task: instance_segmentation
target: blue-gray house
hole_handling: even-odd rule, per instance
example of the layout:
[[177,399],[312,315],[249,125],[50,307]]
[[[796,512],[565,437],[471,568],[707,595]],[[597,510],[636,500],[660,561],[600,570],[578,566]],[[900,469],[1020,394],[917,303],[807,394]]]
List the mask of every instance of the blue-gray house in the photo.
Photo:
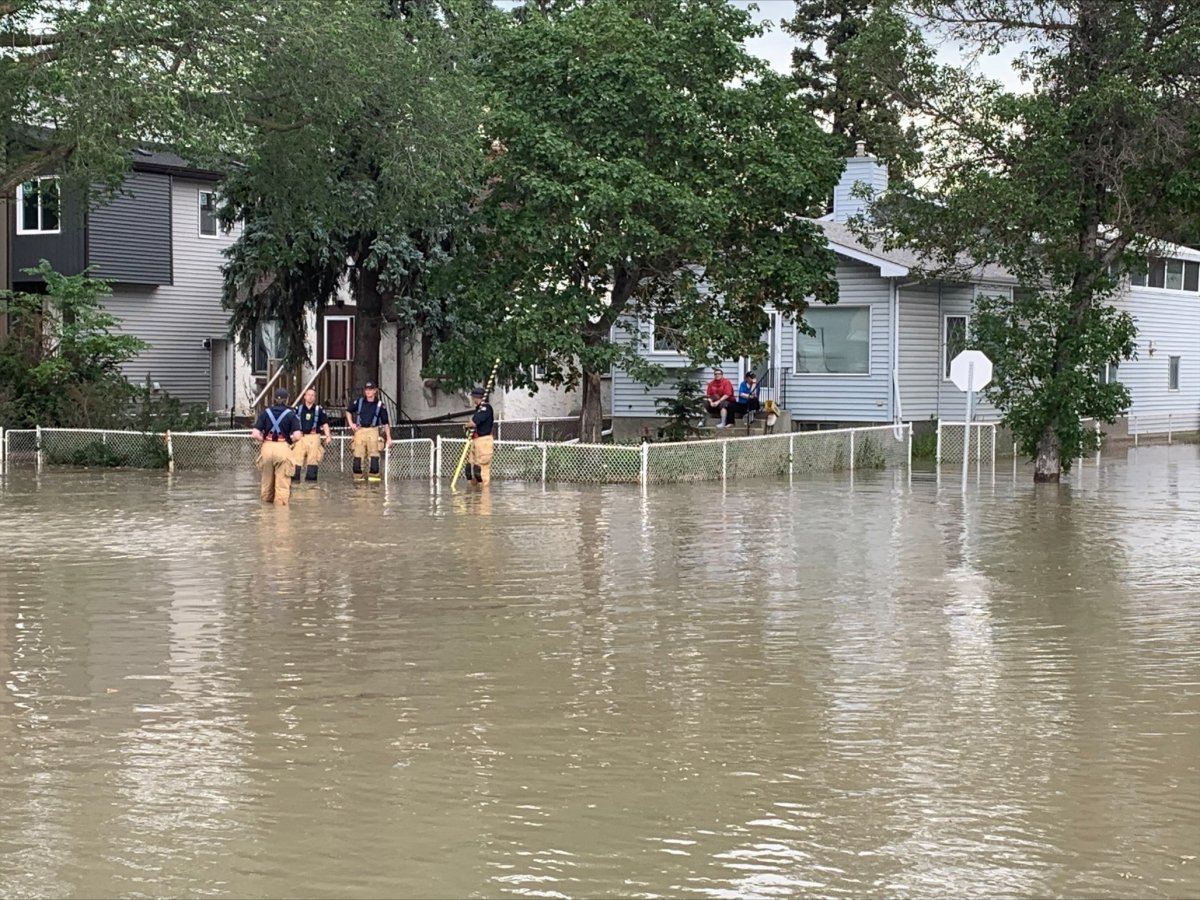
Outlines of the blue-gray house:
[[[866,201],[855,195],[854,186],[860,181],[877,193],[887,187],[887,166],[866,153],[849,158],[835,195],[832,214],[819,222],[838,260],[839,302],[834,306],[810,306],[804,317],[815,333],[806,335],[788,318],[772,314],[772,329],[763,336],[769,358],[756,366],[766,393],[788,412],[793,428],[907,422],[962,421],[966,414],[966,398],[949,379],[949,362],[962,348],[977,297],[1020,290],[1014,278],[999,267],[979,267],[965,283],[920,277],[920,258],[905,250],[885,250],[865,245],[845,223],[863,210]],[[1133,285],[1128,283],[1115,303],[1133,315],[1139,327],[1138,358],[1110,369],[1103,377],[1120,378],[1133,393],[1128,426],[1140,432],[1200,430],[1200,251],[1170,246]],[[614,426],[620,434],[637,433],[657,421],[655,399],[673,395],[673,377],[652,388],[614,369],[612,392]],[[645,356],[671,369],[691,370],[687,357],[655,343],[652,320],[634,324],[643,334]],[[723,367],[729,377],[750,367],[750,360],[724,360]],[[995,421],[1000,415],[983,401],[976,408],[976,420]],[[625,330],[614,329],[614,340],[630,340]],[[703,381],[711,379],[711,368],[698,373]]]

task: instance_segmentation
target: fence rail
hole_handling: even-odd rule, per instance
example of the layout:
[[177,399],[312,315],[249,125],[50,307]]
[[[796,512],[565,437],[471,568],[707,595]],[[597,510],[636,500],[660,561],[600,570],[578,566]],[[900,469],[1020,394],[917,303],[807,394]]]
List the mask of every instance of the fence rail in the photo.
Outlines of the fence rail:
[[[799,473],[861,470],[911,466],[911,426],[907,424],[671,443],[617,444],[583,444],[574,439],[566,441],[497,439],[491,472],[493,479],[544,482],[660,484],[738,479],[791,477]],[[258,452],[247,431],[161,433],[41,428],[0,432],[0,458],[7,468],[26,466],[124,466],[184,471],[252,467]],[[399,439],[385,452],[384,469],[388,480],[449,478],[466,442],[460,425],[456,435]],[[338,434],[327,451],[324,466],[346,472],[350,467],[350,436]]]

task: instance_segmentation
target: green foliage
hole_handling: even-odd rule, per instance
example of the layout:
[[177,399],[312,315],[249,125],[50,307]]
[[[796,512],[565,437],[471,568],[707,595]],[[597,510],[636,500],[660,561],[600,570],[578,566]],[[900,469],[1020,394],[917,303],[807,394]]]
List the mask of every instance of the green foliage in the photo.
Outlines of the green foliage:
[[916,128],[903,120],[911,105],[901,91],[897,73],[928,65],[929,52],[910,21],[891,0],[796,0],[794,17],[783,22],[784,30],[798,41],[793,53],[793,77],[805,102],[813,113],[827,122],[844,155],[854,154],[856,141],[864,141],[869,152],[889,162],[891,174],[899,176],[914,166],[919,158],[919,139]]
[[977,265],[998,264],[1035,291],[1008,302],[987,301],[972,323],[978,346],[997,357],[997,380],[990,393],[1025,452],[1038,458],[1034,478],[1054,481],[1088,439],[1078,426],[1080,415],[1111,421],[1129,402],[1120,386],[1101,385],[1094,374],[1107,363],[1130,357],[1134,332],[1130,318],[1112,311],[1110,301],[1126,270],[1156,248],[1156,242],[1188,231],[1200,217],[1200,84],[1194,68],[1200,44],[1200,4],[1017,0],[919,0],[927,19],[967,46],[985,53],[1017,40],[1026,48],[1018,63],[1028,90],[1018,95],[960,69],[905,71],[901,91],[920,100],[927,146],[922,166],[876,205],[874,224],[859,223],[866,235],[925,254],[928,274],[964,280]]
[[[1069,293],[1016,291],[1012,300],[1006,296],[983,296],[977,299],[970,343],[987,354],[996,366],[993,381],[985,391],[990,402],[1005,412],[1005,422],[1012,429],[1021,452],[1030,457],[1036,456],[1046,423],[1050,422],[1058,439],[1063,469],[1069,472],[1071,461],[1099,448],[1097,431],[1082,426],[1081,419],[1088,418],[1110,422],[1128,410],[1131,400],[1127,387],[1119,382],[1103,383],[1102,376],[1108,364],[1134,356],[1135,325],[1129,314],[1106,304],[1090,305],[1078,313]],[[1070,366],[1059,363],[1064,354],[1069,354]]]
[[65,427],[110,427],[124,420],[133,392],[119,368],[148,345],[133,336],[117,333],[118,321],[101,306],[101,299],[110,293],[108,284],[85,275],[65,276],[55,272],[45,260],[28,274],[40,276],[46,284],[46,294],[1,293],[9,318],[9,337],[0,347],[0,420],[10,427],[56,426]]
[[261,53],[278,12],[304,6],[313,14],[316,0],[17,0],[0,3],[0,192],[7,193],[28,177],[48,170],[67,176],[82,188],[98,182],[115,189],[129,169],[129,150],[147,141],[170,144],[176,151],[196,161],[216,160],[235,148],[246,126],[241,103],[248,87],[244,79],[249,63]]
[[[445,275],[444,293],[454,301],[447,337],[435,350],[436,373],[465,386],[501,357],[504,378],[537,390],[524,371],[542,364],[551,384],[583,388],[583,432],[599,428],[599,374],[617,365],[644,381],[655,381],[665,374],[637,352],[649,340],[649,322],[657,316],[670,316],[676,345],[698,362],[752,354],[767,324],[764,305],[798,316],[809,298],[836,298],[835,262],[818,227],[802,217],[820,211],[842,165],[835,146],[793,94],[790,83],[747,54],[741,43],[759,32],[746,13],[721,0],[596,0],[590,3],[526,6],[501,26],[483,70],[490,84],[484,138],[490,151],[471,238],[473,252],[460,254]],[[614,324],[623,339],[609,340]]]
[[660,415],[667,417],[668,422],[663,431],[668,441],[683,441],[702,432],[695,423],[704,419],[704,390],[690,372],[682,375],[676,380],[676,396],[669,398],[660,398],[655,401],[657,410]]
[[912,456],[914,460],[921,460],[932,461],[936,459],[937,451],[937,433],[934,429],[914,434],[912,440]]
[[427,288],[427,271],[452,251],[452,225],[466,211],[481,154],[478,139],[480,105],[474,72],[488,13],[477,2],[388,3],[339,0],[325,4],[317,16],[305,3],[281,15],[281,26],[290,38],[271,45],[271,52],[257,61],[250,76],[255,89],[248,108],[258,126],[248,140],[243,167],[232,173],[225,186],[224,221],[245,221],[245,231],[232,250],[226,272],[224,302],[232,313],[232,329],[243,351],[249,351],[259,323],[280,324],[284,357],[290,364],[306,360],[305,314],[334,300],[343,281],[349,288],[357,307],[355,378],[376,375],[379,327],[385,319],[407,327],[442,328],[446,308]]

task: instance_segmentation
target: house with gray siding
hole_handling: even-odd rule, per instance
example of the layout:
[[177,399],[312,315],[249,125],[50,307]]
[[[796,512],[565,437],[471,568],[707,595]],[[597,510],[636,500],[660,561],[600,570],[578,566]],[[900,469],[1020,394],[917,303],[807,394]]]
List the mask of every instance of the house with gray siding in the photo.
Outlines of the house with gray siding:
[[[792,319],[771,313],[771,330],[763,336],[768,358],[756,364],[765,393],[787,411],[793,428],[908,422],[932,425],[939,420],[962,421],[966,415],[966,396],[949,380],[949,363],[963,347],[977,298],[1021,290],[1014,277],[997,266],[980,266],[960,282],[922,276],[922,259],[913,252],[865,245],[847,223],[867,206],[856,183],[878,193],[887,186],[887,167],[860,148],[849,160],[835,194],[832,214],[818,222],[838,260],[839,302],[830,306],[815,304],[804,315],[814,334],[806,334]],[[1120,379],[1133,395],[1127,426],[1141,433],[1200,430],[1200,250],[1167,245],[1145,271],[1124,285],[1114,304],[1131,313],[1139,329],[1137,358],[1109,368],[1102,377]],[[657,421],[655,400],[674,395],[674,374],[690,371],[703,383],[712,378],[712,368],[694,369],[686,357],[655,343],[654,322],[628,319],[614,330],[613,340],[631,341],[630,333],[640,333],[643,356],[668,368],[668,378],[659,386],[644,385],[618,369],[613,372],[613,416],[617,431],[628,436]],[[980,396],[975,409],[976,421],[999,421],[1000,413]],[[750,360],[723,360],[722,367],[735,384]]]
[[148,381],[186,403],[204,405],[215,412],[245,411],[264,373],[234,350],[227,338],[228,314],[221,304],[223,251],[238,237],[238,231],[223,232],[216,219],[218,173],[193,167],[170,152],[136,150],[133,154],[131,171],[118,193],[90,209],[86,197],[62,187],[54,174],[34,178],[18,187],[8,215],[10,280],[14,289],[38,291],[41,283],[22,272],[45,258],[59,273],[72,274],[87,270],[110,283],[113,295],[103,303],[120,321],[122,330],[149,343],[149,348],[123,367],[127,377],[138,384]]

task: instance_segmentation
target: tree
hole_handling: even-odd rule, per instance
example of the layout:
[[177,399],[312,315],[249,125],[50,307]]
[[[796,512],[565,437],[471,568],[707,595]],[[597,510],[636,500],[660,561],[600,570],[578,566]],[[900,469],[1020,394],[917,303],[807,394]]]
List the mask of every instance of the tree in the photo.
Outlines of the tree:
[[46,294],[0,292],[0,311],[9,316],[10,330],[0,347],[0,420],[13,427],[53,426],[102,427],[124,419],[134,392],[119,367],[148,346],[133,336],[117,333],[119,322],[102,308],[101,299],[111,293],[108,284],[83,274],[67,276],[55,272],[44,259],[39,267],[26,271],[45,280]]
[[634,320],[655,320],[664,336],[697,360],[729,358],[755,349],[767,324],[765,305],[799,316],[808,298],[835,299],[834,260],[818,227],[807,219],[832,191],[842,164],[832,141],[793,96],[788,82],[744,51],[742,41],[758,32],[746,13],[721,0],[596,0],[578,4],[527,5],[501,30],[484,71],[491,87],[484,137],[490,148],[468,252],[445,272],[453,313],[451,335],[434,352],[439,373],[462,384],[479,377],[497,356],[509,381],[537,390],[527,373],[538,364],[552,384],[582,388],[581,436],[597,442],[601,429],[601,375],[616,364],[646,379],[662,374],[636,352],[645,339]]
[[359,0],[329,0],[318,18],[300,10],[253,73],[252,118],[264,124],[251,136],[244,166],[232,172],[224,187],[224,221],[244,221],[245,231],[232,250],[226,273],[225,301],[242,349],[248,349],[261,322],[279,323],[288,362],[306,360],[304,316],[336,298],[340,285],[347,284],[356,304],[355,382],[378,377],[380,328],[385,319],[410,325],[441,322],[444,308],[425,288],[426,269],[448,252],[454,213],[465,209],[478,157],[479,103],[472,89],[480,12],[478,3]]
[[99,182],[115,189],[129,169],[129,150],[146,142],[165,144],[195,162],[210,162],[233,149],[246,124],[240,105],[247,66],[255,59],[278,9],[312,4],[305,0],[0,0],[0,197],[30,177],[51,170],[87,186]]
[[897,73],[927,64],[928,52],[923,42],[917,38],[914,26],[890,0],[796,0],[794,17],[783,21],[783,29],[798,41],[793,51],[793,77],[808,108],[828,125],[844,156],[853,154],[857,141],[863,141],[872,153],[889,162],[892,174],[901,175],[917,163],[919,143],[915,126],[904,121],[908,106],[898,88]]
[[930,78],[912,79],[903,87],[928,121],[926,162],[914,180],[894,186],[876,207],[876,223],[891,244],[905,244],[929,256],[930,271],[961,272],[965,265],[1000,264],[1031,289],[1006,300],[983,302],[973,320],[974,343],[997,360],[997,378],[988,396],[1002,410],[1024,453],[1035,459],[1035,480],[1055,482],[1077,454],[1095,445],[1081,417],[1111,422],[1130,402],[1124,387],[1100,383],[1104,364],[1129,357],[1133,350],[1133,324],[1109,304],[1124,272],[1155,252],[1156,242],[1185,231],[1200,215],[1200,5],[1128,0],[923,0],[924,12],[934,24],[986,51],[1018,38],[1029,46],[1020,63],[1028,91],[1014,94],[960,70],[942,70]]

